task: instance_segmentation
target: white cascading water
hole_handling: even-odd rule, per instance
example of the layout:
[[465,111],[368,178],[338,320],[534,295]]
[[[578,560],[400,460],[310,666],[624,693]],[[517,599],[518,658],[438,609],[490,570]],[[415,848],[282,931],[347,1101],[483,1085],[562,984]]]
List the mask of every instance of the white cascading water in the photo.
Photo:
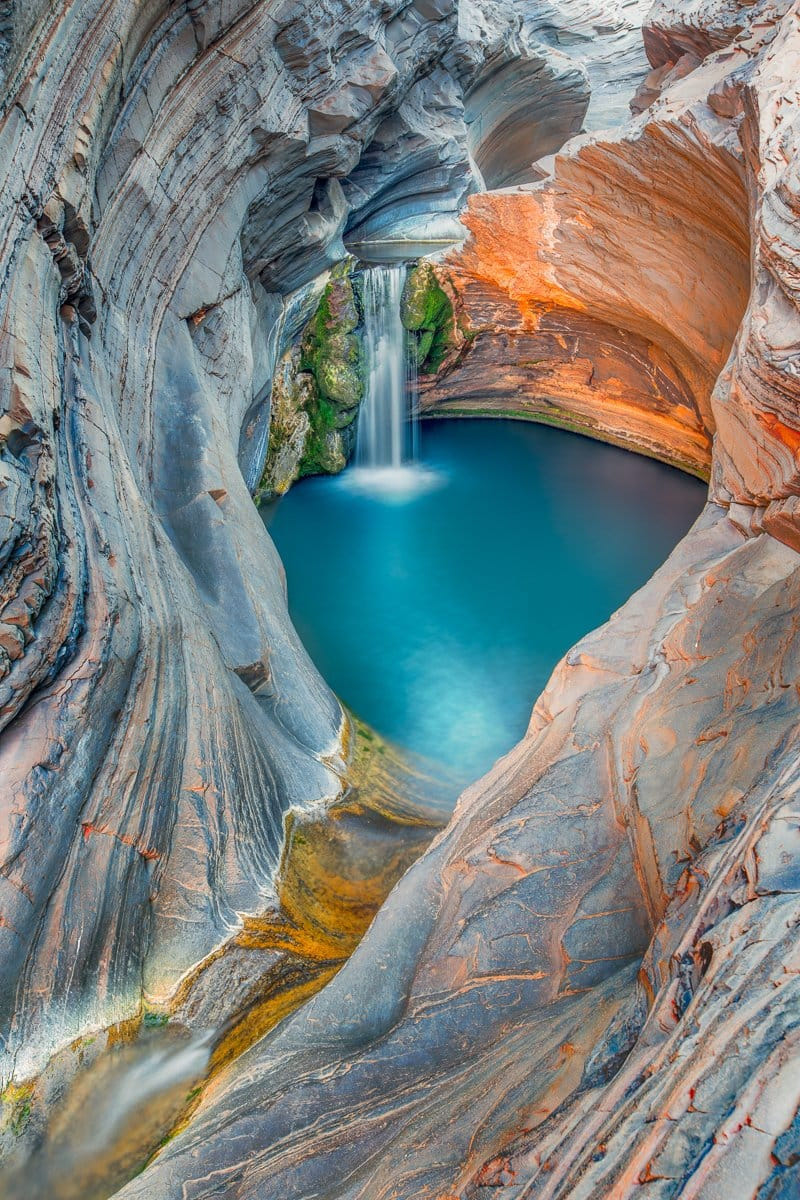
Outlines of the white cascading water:
[[370,266],[363,271],[364,341],[366,376],[366,393],[359,418],[356,451],[356,466],[370,470],[398,470],[415,461],[418,451],[418,425],[416,395],[416,370],[407,351],[407,333],[401,322],[401,299],[406,276],[405,264]]

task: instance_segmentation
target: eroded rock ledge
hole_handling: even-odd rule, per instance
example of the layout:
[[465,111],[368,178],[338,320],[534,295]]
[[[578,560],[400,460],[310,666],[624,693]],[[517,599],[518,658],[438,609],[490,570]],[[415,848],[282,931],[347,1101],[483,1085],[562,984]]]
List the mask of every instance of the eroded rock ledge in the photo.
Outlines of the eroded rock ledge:
[[708,107],[678,101],[633,123],[625,140],[575,139],[555,161],[552,177],[539,187],[474,197],[465,219],[473,239],[440,272],[455,294],[457,314],[453,352],[436,379],[426,381],[423,411],[526,415],[573,426],[614,442],[648,451],[695,473],[708,475],[715,424],[711,393],[727,359],[749,299],[750,258],[746,186],[741,148],[730,142],[730,127]]
[[[765,3],[730,12],[657,10],[657,66],[680,61],[688,29],[699,61],[679,78],[620,135],[569,147],[547,181],[530,191],[478,198],[471,206],[472,244],[448,266],[472,328],[507,322],[511,350],[533,338],[547,350],[547,383],[563,411],[582,345],[598,353],[604,327],[614,331],[603,368],[610,382],[625,362],[635,394],[626,414],[677,456],[704,464],[712,436],[711,495],[703,516],[650,583],[564,659],[536,707],[524,741],[463,796],[451,825],[399,883],[349,963],[328,987],[220,1079],[189,1127],[124,1197],[441,1197],[625,1197],[639,1193],[700,1198],[792,1195],[798,1171],[798,892],[797,618],[800,584],[796,515],[798,434],[796,348],[800,338],[795,262],[799,247],[800,30],[796,9]],[[585,376],[577,401],[605,432],[618,428],[623,389],[603,406]],[[467,378],[481,332],[459,367]]]

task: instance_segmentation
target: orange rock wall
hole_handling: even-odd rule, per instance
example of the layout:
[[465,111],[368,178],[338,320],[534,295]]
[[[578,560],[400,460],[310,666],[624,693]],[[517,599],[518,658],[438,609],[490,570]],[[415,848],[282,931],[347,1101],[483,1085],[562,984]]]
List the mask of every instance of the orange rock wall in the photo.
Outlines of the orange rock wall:
[[715,422],[710,393],[728,357],[749,297],[749,241],[744,171],[740,153],[727,144],[726,129],[708,112],[702,133],[687,111],[679,109],[665,123],[641,119],[638,137],[612,142],[579,139],[555,161],[552,179],[529,188],[474,196],[464,219],[471,235],[464,248],[442,265],[455,293],[461,331],[467,336],[461,353],[423,392],[427,411],[477,410],[520,411],[580,427],[598,436],[646,450],[699,474],[708,473]]

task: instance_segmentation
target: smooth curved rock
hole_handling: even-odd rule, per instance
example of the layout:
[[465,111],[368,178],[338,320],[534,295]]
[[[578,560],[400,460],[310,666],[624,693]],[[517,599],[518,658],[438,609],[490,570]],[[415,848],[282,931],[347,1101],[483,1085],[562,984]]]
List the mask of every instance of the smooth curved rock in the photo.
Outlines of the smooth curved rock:
[[[659,6],[645,39],[655,71],[634,100],[647,110],[620,133],[573,142],[541,184],[472,201],[473,242],[447,266],[463,340],[446,366],[453,375],[496,366],[502,336],[533,416],[545,381],[557,415],[702,471],[712,445],[710,505],[651,583],[560,664],[519,747],[463,796],[451,825],[401,880],[349,962],[319,995],[213,1079],[191,1123],[122,1194],[128,1197],[429,1197],[633,1195],[644,1186],[672,1197],[762,1196],[791,1185],[797,1162],[797,621],[800,559],[797,403],[800,47],[795,11],[765,0],[756,5]],[[524,80],[538,61],[574,128],[578,79],[594,88],[587,122],[617,113],[639,52],[623,9],[588,46],[600,13],[570,5],[526,14],[524,63],[510,61],[517,8],[438,1],[258,5],[80,0],[65,12],[5,5],[1,123],[0,460],[0,778],[0,1002],[4,1078],[32,1076],[69,1039],[138,1012],[143,993],[224,1019],[213,964],[255,1010],[244,925],[268,906],[288,812],[342,799],[347,721],[290,628],[279,560],[249,497],[266,451],[268,393],[276,359],[305,321],[346,234],[412,229],[409,194],[447,221],[475,184],[463,96],[494,111],[488,138],[472,143],[494,163],[503,145],[531,153],[489,79]],[[578,72],[559,56],[573,44]]]
[[423,406],[429,412],[511,412],[566,424],[622,444],[644,449],[700,474],[707,473],[715,424],[710,394],[728,356],[748,300],[750,260],[745,183],[741,151],[730,142],[730,128],[705,106],[682,104],[654,118],[640,117],[624,140],[575,139],[555,161],[552,177],[537,187],[475,197],[464,220],[475,239],[441,271],[455,294],[458,317],[454,352],[441,373],[424,385]]
[[[343,713],[311,664],[287,617],[281,565],[250,499],[266,457],[271,379],[278,359],[308,319],[347,231],[404,229],[423,213],[450,221],[477,180],[468,152],[462,95],[484,65],[484,50],[466,31],[460,6],[435,0],[374,5],[361,1],[166,5],[162,0],[82,0],[65,12],[13,0],[2,8],[1,199],[0,392],[0,770],[4,800],[0,822],[0,1018],[3,1080],[33,1076],[59,1045],[137,1013],[143,994],[158,1003],[269,901],[289,808],[334,800],[344,789]],[[497,7],[490,16],[499,40],[510,16]],[[401,139],[399,156],[387,151],[395,130]]]
[[507,37],[487,55],[487,61],[465,97],[465,113],[470,151],[488,188],[496,188],[541,177],[535,161],[560,148],[568,137],[581,128],[589,100],[589,85],[585,73],[567,57],[531,44],[524,27]]
[[[584,312],[581,295],[605,293],[598,315],[622,332],[650,338],[680,364],[693,403],[666,425],[656,410],[650,433],[669,450],[677,427],[714,432],[712,495],[704,514],[660,571],[608,623],[569,652],[538,702],[524,741],[462,797],[452,823],[397,886],[349,963],[326,989],[216,1082],[187,1131],[121,1196],[192,1200],[207,1196],[358,1197],[624,1197],[642,1193],[701,1198],[791,1194],[797,1172],[798,863],[797,620],[800,561],[795,545],[797,423],[794,354],[800,331],[792,270],[800,230],[795,141],[800,111],[797,77],[786,78],[800,50],[796,19],[765,6],[731,49],[714,53],[615,140],[570,147],[540,188],[473,201],[473,240],[448,268],[469,289],[482,263],[509,311],[535,322],[542,311]],[[541,216],[536,250],[520,263],[518,234],[501,221],[512,205]],[[717,269],[688,273],[685,295],[679,268],[701,251],[701,240]],[[601,213],[616,198],[618,224],[592,222],[587,191]],[[671,248],[660,272],[645,269],[649,254]],[[650,188],[675,200],[657,208],[644,202]],[[748,233],[755,289],[745,294]],[[713,234],[731,248],[725,262]]]

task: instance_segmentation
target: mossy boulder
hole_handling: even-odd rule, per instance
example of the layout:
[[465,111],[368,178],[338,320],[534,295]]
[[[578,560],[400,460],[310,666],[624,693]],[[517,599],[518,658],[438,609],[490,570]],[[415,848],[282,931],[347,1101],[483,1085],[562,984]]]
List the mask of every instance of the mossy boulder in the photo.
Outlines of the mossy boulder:
[[349,411],[357,407],[363,398],[363,383],[358,370],[347,362],[337,358],[323,358],[319,364],[316,375],[317,383],[321,395],[341,408]]
[[439,279],[431,262],[423,261],[408,273],[401,303],[401,320],[411,336],[411,348],[419,370],[429,374],[436,374],[454,343],[455,324],[453,306]]
[[298,477],[300,464],[311,426],[309,409],[316,401],[316,386],[312,374],[300,371],[300,352],[295,348],[289,350],[280,363],[272,389],[268,451],[261,478],[256,494],[257,500],[285,494]]
[[401,318],[406,329],[413,331],[427,329],[434,330],[439,324],[442,317],[453,311],[449,299],[442,288],[431,263],[424,260],[408,272],[401,302]]
[[341,428],[337,427],[337,409],[320,397],[310,415],[310,427],[298,471],[298,477],[321,474],[336,474],[343,470],[347,461],[346,443]]
[[273,385],[268,454],[262,478],[257,493],[258,500],[284,494],[296,479],[310,475],[340,472],[346,464],[354,443],[354,423],[364,392],[361,340],[356,334],[363,317],[350,275],[351,264],[345,263],[334,269],[325,287],[316,310],[304,330],[299,344],[284,356]]
[[349,272],[339,268],[327,283],[316,312],[307,326],[302,339],[301,368],[312,373],[316,381],[320,397],[336,405],[349,409],[355,408],[363,398],[364,388],[360,340],[354,334],[362,319],[356,295]]
[[354,334],[361,322],[361,312],[350,274],[350,265],[346,263],[335,269],[325,288],[316,312],[304,331],[301,346],[300,367],[314,378],[315,394],[305,405],[310,425],[299,467],[299,477],[323,473],[337,473],[345,467],[353,442],[350,429],[364,395],[364,385],[361,340]]
[[424,329],[419,332],[418,338],[415,342],[417,353],[417,365],[426,361],[430,355],[436,335],[436,330]]

